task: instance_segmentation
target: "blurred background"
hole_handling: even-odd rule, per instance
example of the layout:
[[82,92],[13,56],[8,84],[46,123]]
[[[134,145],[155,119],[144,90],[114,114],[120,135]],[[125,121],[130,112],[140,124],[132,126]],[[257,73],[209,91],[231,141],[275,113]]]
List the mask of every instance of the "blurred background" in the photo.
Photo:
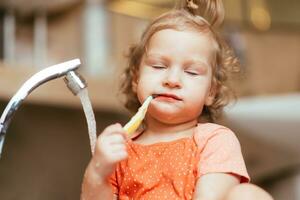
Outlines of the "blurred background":
[[[231,82],[239,98],[238,103],[226,107],[226,116],[219,121],[231,128],[237,135],[241,143],[244,156],[253,183],[258,184],[269,192],[278,200],[300,200],[300,161],[299,157],[300,121],[300,0],[224,0],[226,15],[225,23],[220,30],[234,49],[242,64],[242,73],[240,77]],[[126,63],[125,55],[129,45],[137,41],[150,20],[174,6],[174,0],[54,0],[50,1],[36,0],[0,0],[0,114],[10,99],[27,79],[40,70],[48,66],[80,57],[82,64],[79,71],[86,80],[96,117],[98,132],[111,123],[119,122],[123,124],[129,119],[129,115],[122,106],[118,90],[119,77]],[[47,83],[37,89],[29,96],[16,113],[8,130],[0,165],[0,199],[7,200],[19,199],[26,200],[54,200],[79,199],[82,176],[91,156],[86,122],[79,99],[71,94],[61,78]]]

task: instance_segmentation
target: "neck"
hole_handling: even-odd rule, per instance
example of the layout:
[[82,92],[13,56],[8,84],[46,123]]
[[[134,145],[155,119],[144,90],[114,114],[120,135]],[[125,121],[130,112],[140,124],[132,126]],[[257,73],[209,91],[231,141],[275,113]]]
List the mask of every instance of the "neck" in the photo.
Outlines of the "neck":
[[189,130],[193,128],[197,125],[198,122],[197,119],[181,123],[172,124],[164,123],[153,118],[149,116],[147,116],[146,120],[147,128],[146,132],[149,134],[164,134],[164,135],[168,134],[181,133]]

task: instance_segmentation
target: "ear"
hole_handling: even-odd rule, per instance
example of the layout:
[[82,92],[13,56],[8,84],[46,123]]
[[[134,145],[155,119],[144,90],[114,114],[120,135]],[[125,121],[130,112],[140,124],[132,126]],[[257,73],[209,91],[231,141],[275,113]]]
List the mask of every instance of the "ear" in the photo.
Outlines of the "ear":
[[205,105],[208,106],[212,105],[214,101],[216,94],[216,87],[214,83],[211,87],[209,92],[205,100]]

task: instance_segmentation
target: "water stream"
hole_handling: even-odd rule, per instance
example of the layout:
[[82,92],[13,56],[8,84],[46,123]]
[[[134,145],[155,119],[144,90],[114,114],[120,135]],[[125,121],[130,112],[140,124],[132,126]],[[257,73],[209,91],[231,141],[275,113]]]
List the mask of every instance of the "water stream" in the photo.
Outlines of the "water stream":
[[91,151],[93,155],[97,139],[96,130],[96,123],[94,113],[92,107],[91,102],[88,95],[88,91],[86,87],[85,89],[80,90],[80,91],[77,95],[80,99],[82,104],[86,119],[88,127],[88,131],[90,143]]

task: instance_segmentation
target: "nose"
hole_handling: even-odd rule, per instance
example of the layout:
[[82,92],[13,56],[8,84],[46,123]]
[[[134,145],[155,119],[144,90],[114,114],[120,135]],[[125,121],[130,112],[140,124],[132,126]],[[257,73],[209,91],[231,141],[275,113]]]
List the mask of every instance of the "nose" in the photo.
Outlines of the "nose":
[[172,68],[170,67],[166,73],[166,75],[164,79],[163,85],[170,88],[181,88],[182,86],[181,78],[180,74],[180,70],[176,69],[177,68]]

